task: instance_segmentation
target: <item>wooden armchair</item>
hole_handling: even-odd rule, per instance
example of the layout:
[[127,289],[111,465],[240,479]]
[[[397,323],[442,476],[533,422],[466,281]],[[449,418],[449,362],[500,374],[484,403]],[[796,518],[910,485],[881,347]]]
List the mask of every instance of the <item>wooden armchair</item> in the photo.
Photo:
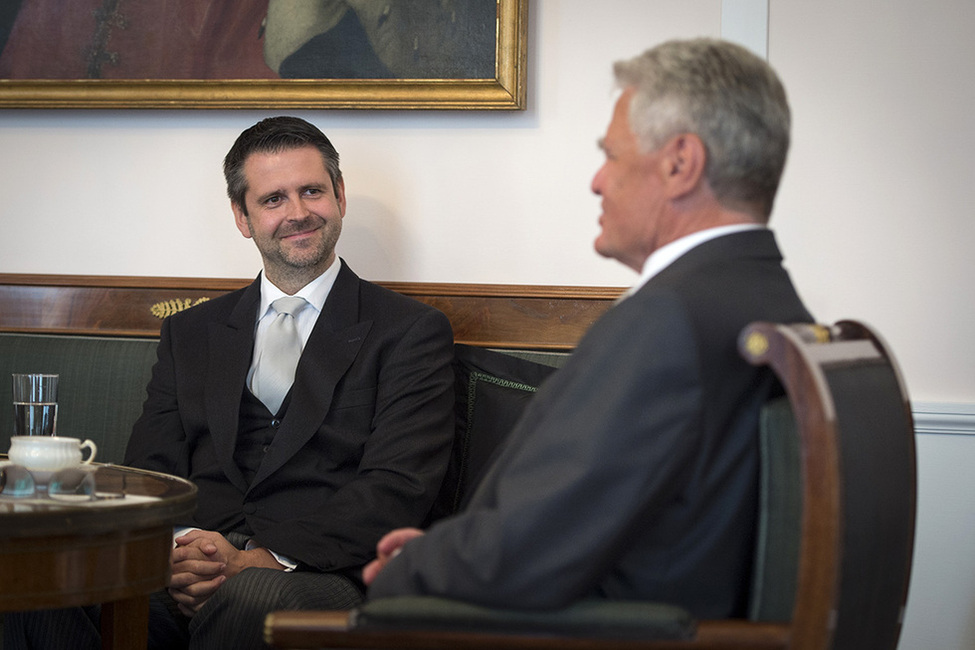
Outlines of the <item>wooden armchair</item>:
[[435,598],[395,598],[372,601],[351,612],[275,612],[266,619],[266,640],[275,648],[410,648],[557,649],[776,648],[803,649],[836,648],[896,648],[907,595],[913,547],[916,486],[914,428],[906,391],[894,358],[880,337],[863,324],[843,320],[832,327],[754,323],[741,332],[740,352],[751,364],[768,364],[778,376],[788,395],[769,404],[763,414],[761,507],[750,620],[693,620],[685,611],[664,604],[600,601],[584,602],[563,611],[535,613],[493,610]]

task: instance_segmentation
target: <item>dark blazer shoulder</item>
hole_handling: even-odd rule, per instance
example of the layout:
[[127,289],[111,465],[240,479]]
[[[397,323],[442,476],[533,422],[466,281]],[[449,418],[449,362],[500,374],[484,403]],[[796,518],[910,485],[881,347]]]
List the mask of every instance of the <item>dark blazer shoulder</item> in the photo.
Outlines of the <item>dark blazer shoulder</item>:
[[782,262],[783,258],[773,232],[766,228],[762,228],[723,235],[705,242],[688,251],[660,273],[659,277],[666,278],[670,275],[683,273],[689,271],[693,272],[705,267],[717,264],[737,263],[746,260],[764,260],[778,264]]
[[250,284],[244,287],[205,301],[170,316],[166,319],[169,328],[179,330],[198,327],[204,323],[217,321],[226,322],[242,308],[251,313],[246,316],[253,320],[260,299],[260,282],[259,278]]
[[387,316],[412,314],[437,313],[443,313],[435,308],[410,297],[365,280],[360,280],[360,294],[362,301],[363,309],[381,309],[383,314]]
[[[357,284],[357,289],[359,301],[360,318],[366,320],[379,317],[383,320],[392,322],[400,318],[415,318],[424,315],[438,314],[446,318],[440,310],[412,298],[386,288],[357,276],[346,263],[342,260],[343,265],[337,282],[354,280]],[[344,273],[348,276],[343,278]]]

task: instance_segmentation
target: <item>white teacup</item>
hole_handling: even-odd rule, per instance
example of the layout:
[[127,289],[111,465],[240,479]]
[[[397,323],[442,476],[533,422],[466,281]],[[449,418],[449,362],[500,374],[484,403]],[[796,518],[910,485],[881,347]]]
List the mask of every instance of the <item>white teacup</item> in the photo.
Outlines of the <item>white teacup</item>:
[[[46,474],[92,462],[97,452],[96,444],[90,440],[82,441],[76,438],[55,436],[12,436],[8,457],[11,462],[25,467],[33,473],[42,473]],[[89,451],[88,457],[82,461],[82,451],[86,447]]]

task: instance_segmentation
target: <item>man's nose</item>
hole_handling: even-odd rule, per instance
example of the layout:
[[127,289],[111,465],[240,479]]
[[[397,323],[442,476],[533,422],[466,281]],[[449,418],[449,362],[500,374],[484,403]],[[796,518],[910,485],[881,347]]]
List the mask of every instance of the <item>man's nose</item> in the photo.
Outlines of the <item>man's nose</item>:
[[601,188],[603,184],[603,176],[604,166],[601,166],[597,171],[593,177],[590,187],[591,191],[596,195],[601,196]]
[[306,200],[302,196],[298,195],[290,202],[291,208],[287,216],[290,220],[301,220],[306,218],[311,214],[311,210]]

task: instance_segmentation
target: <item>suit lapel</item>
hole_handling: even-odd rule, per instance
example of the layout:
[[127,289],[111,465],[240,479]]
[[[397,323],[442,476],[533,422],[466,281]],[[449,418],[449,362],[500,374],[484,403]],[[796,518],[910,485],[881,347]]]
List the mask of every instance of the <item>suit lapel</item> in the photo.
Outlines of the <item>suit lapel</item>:
[[251,485],[255,486],[287,462],[318,432],[333,403],[336,386],[352,365],[372,326],[372,321],[359,322],[359,278],[343,263],[339,273],[299,361],[287,411],[274,440],[274,453],[266,455]]
[[209,344],[208,374],[205,385],[205,400],[209,427],[218,460],[222,469],[233,484],[243,491],[247,489],[247,484],[234,459],[234,452],[237,439],[241,401],[252,356],[255,323],[260,302],[260,283],[259,279],[244,290],[239,301],[233,309],[226,323],[212,322],[208,330]]

